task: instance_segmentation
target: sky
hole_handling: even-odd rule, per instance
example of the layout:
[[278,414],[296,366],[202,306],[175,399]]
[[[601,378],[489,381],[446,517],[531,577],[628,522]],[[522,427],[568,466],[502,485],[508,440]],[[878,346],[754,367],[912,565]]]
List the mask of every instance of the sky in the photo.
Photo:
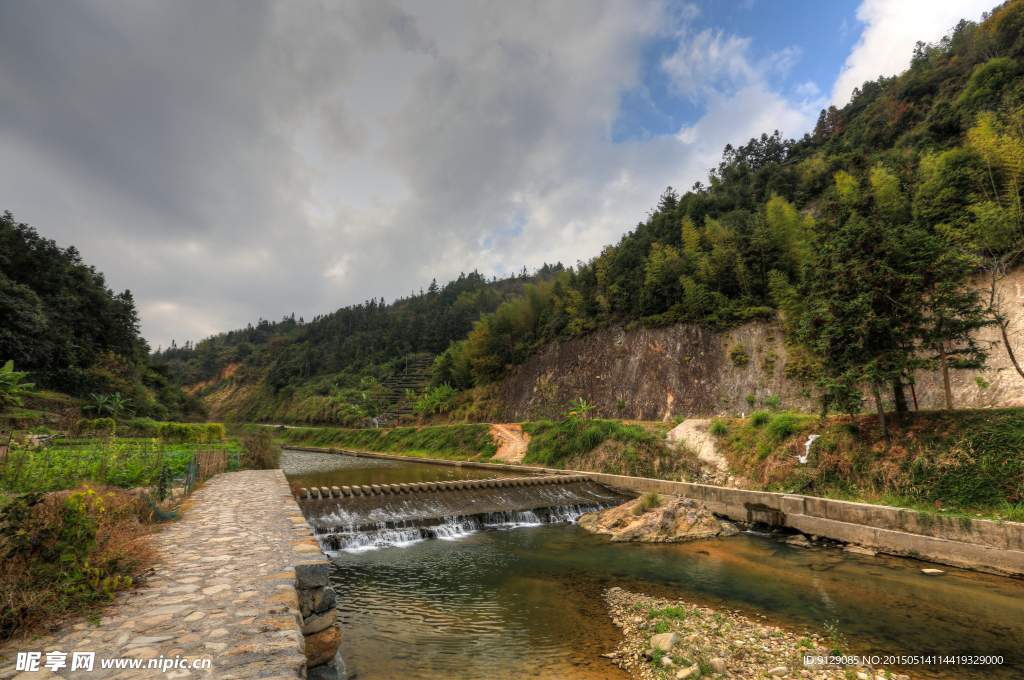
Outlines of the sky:
[[937,42],[961,17],[977,21],[995,0],[930,0],[924,12],[918,0],[700,0],[693,2],[570,0],[528,2],[237,0],[27,2],[0,0],[0,207],[64,247],[74,245],[116,291],[131,289],[142,319],[142,332],[154,349],[289,315],[307,318],[372,298],[395,299],[474,270],[493,277],[560,261],[568,266],[592,258],[644,219],[668,185],[683,193],[720,161],[722,148],[777,129],[792,139],[812,130],[821,108],[847,103],[854,86],[907,69],[915,41]]

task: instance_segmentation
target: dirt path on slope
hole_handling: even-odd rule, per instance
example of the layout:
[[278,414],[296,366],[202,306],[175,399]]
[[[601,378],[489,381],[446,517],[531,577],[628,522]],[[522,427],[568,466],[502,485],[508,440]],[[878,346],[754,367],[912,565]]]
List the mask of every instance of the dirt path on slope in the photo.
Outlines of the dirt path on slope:
[[499,446],[498,451],[491,461],[499,461],[516,464],[520,464],[525,456],[530,439],[529,434],[523,432],[521,426],[517,424],[491,424],[489,434],[497,440]]

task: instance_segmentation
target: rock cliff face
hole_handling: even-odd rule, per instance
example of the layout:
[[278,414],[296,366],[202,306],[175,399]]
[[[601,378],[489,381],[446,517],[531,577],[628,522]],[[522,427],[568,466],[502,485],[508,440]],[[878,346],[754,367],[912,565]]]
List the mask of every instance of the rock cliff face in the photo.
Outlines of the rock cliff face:
[[580,526],[594,533],[610,535],[612,542],[640,542],[657,543],[682,542],[715,537],[722,532],[722,527],[706,508],[694,500],[675,497],[670,497],[658,507],[636,515],[645,499],[638,498],[619,506],[582,516],[579,521]]
[[[751,322],[723,335],[687,323],[660,329],[607,328],[582,339],[550,344],[511,375],[501,388],[505,422],[542,419],[561,412],[567,402],[580,396],[597,405],[595,417],[637,420],[660,420],[678,416],[689,418],[718,415],[735,417],[762,408],[763,399],[777,395],[782,409],[813,412],[817,409],[810,383],[796,377],[786,378],[786,366],[796,367],[801,359],[788,351],[780,322]],[[955,408],[972,408],[1024,406],[1024,382],[1010,362],[998,327],[984,328],[978,338],[992,347],[987,371],[951,371],[951,384]],[[1004,309],[1011,318],[1010,342],[1020,363],[1024,360],[1024,269],[1016,269],[999,287]],[[917,374],[916,399],[921,409],[939,409],[946,405],[940,371]],[[991,385],[982,390],[974,379],[980,376]],[[912,395],[908,389],[907,397],[913,407]]]

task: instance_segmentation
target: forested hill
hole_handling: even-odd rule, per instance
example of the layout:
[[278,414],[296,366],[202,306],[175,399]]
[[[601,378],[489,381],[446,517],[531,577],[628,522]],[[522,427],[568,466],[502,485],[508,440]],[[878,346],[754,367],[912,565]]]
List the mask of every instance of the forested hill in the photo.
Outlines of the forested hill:
[[79,397],[119,395],[125,407],[140,416],[175,418],[203,411],[200,401],[181,391],[165,366],[148,364],[149,346],[139,333],[139,319],[130,290],[117,293],[108,288],[103,274],[84,262],[74,246],[64,248],[38,234],[30,225],[18,222],[9,211],[0,216],[0,367],[10,360],[17,371],[27,371],[32,384]]
[[192,383],[215,375],[228,364],[242,364],[231,380],[250,384],[268,399],[365,399],[365,392],[344,395],[338,390],[382,379],[406,352],[440,353],[432,379],[465,389],[499,380],[546,342],[577,337],[614,324],[660,326],[686,320],[716,330],[783,313],[790,343],[806,348],[805,377],[814,376],[825,399],[852,409],[848,396],[887,385],[898,394],[915,373],[940,361],[966,368],[984,362],[984,351],[969,342],[970,330],[1006,319],[1002,311],[954,293],[978,269],[997,273],[1014,264],[1022,246],[1024,162],[1024,0],[994,8],[979,24],[963,20],[936,44],[917,44],[904,73],[864,83],[845,106],[823,110],[814,129],[794,140],[775,132],[725,150],[719,167],[684,194],[668,189],[648,218],[588,262],[560,271],[547,266],[539,276],[489,283],[476,274],[389,305],[373,300],[306,323],[288,318],[163,351],[153,359],[171,363],[181,380]]
[[286,315],[281,321],[258,320],[257,324],[207,338],[199,342],[157,350],[152,360],[170,365],[181,383],[194,384],[217,377],[227,366],[236,365],[232,375],[236,381],[258,383],[275,393],[288,386],[306,385],[314,377],[327,377],[313,392],[327,394],[331,387],[357,385],[363,376],[386,377],[406,355],[422,353],[434,355],[444,352],[453,341],[464,338],[482,316],[492,313],[504,302],[523,296],[526,285],[544,280],[565,269],[561,264],[545,265],[530,275],[525,269],[515,276],[490,280],[475,271],[460,276],[441,288],[433,280],[427,290],[387,303],[383,298],[345,307],[307,321]]
[[[893,342],[938,349],[962,338],[967,327],[981,323],[976,299],[961,310],[930,310],[960,323],[957,330],[926,329],[922,318],[900,319],[872,304],[896,290],[898,303],[922,310],[927,299],[935,302],[939,283],[956,286],[979,269],[999,272],[1013,264],[1022,249],[1022,191],[1024,182],[1024,3],[1019,0],[996,8],[979,24],[962,20],[937,44],[918,43],[905,73],[862,84],[845,107],[822,110],[814,130],[797,140],[766,134],[738,147],[726,146],[719,166],[682,196],[669,188],[650,217],[583,266],[530,290],[526,298],[503,305],[464,341],[448,351],[439,366],[439,378],[463,387],[497,378],[544,342],[580,336],[613,323],[664,325],[686,320],[719,330],[757,317],[774,317],[782,307],[792,334],[788,341],[801,342],[826,361],[825,345],[851,342],[863,348],[881,339],[821,335],[828,319],[842,325],[835,313],[845,309],[852,327],[878,322],[872,331],[880,337],[896,328],[914,328]],[[873,358],[859,357],[842,381],[910,379],[916,367],[875,347]],[[969,351],[961,357],[964,368],[982,357]],[[841,282],[847,291],[828,290],[828,282]],[[868,305],[857,311],[846,293]],[[849,270],[840,272],[836,254],[841,253]],[[862,368],[873,362],[874,377],[866,378]],[[872,272],[870,280],[858,280],[857,271]],[[1001,310],[990,310],[990,322],[999,320]]]

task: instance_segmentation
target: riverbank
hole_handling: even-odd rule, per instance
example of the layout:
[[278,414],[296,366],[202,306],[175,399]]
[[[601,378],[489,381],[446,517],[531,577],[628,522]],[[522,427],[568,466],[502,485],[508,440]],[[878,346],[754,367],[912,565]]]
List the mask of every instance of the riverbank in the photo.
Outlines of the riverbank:
[[614,664],[642,680],[693,679],[700,677],[729,677],[739,680],[769,677],[801,677],[816,680],[846,680],[852,676],[860,680],[911,680],[909,675],[893,674],[888,668],[865,665],[838,666],[804,665],[805,656],[826,657],[836,652],[844,653],[845,641],[839,633],[827,640],[816,634],[800,636],[728,611],[718,611],[679,600],[657,599],[615,587],[604,591],[604,600],[613,623],[622,630],[623,640],[613,652],[603,655]]
[[[583,423],[539,421],[505,426],[504,434],[522,434],[522,464],[548,468],[708,484],[728,480],[728,486],[755,491],[770,491],[903,508],[944,518],[1024,522],[1024,457],[1024,408],[947,411],[914,411],[905,423],[890,422],[892,445],[886,445],[880,434],[877,415],[839,416],[822,419],[817,416],[760,411],[745,419],[721,419],[710,422],[708,442],[728,461],[729,472],[712,479],[700,463],[694,442],[673,443],[665,438],[675,423],[592,420]],[[503,441],[494,437],[495,425],[460,423],[386,429],[280,428],[274,434],[284,444],[379,452],[477,462],[491,461]],[[808,452],[806,444],[810,435],[817,435]]]

